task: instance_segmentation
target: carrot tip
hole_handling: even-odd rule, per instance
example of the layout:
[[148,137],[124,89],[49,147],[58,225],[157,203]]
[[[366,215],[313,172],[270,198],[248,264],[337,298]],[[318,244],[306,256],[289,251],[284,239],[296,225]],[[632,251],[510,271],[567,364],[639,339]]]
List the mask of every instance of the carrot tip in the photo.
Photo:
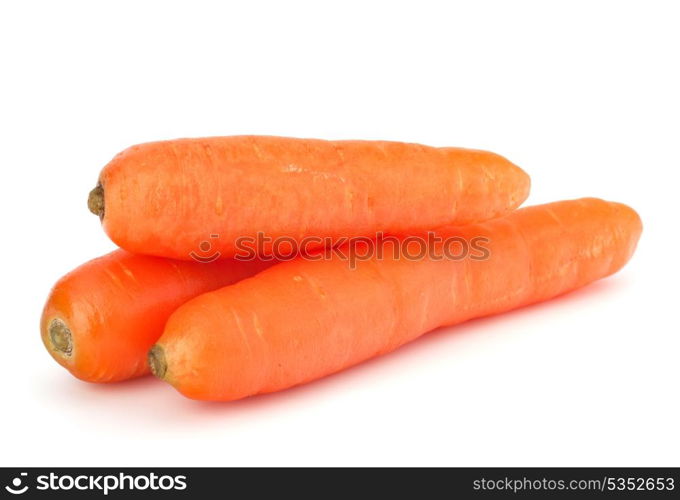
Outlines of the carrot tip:
[[104,213],[104,190],[102,185],[99,182],[96,187],[90,191],[88,198],[88,207],[91,212],[103,219]]
[[67,357],[71,355],[73,347],[72,333],[64,321],[54,318],[49,325],[49,338],[53,349]]
[[163,379],[167,371],[167,365],[162,347],[158,345],[154,345],[151,349],[148,354],[148,363],[152,374],[160,379]]

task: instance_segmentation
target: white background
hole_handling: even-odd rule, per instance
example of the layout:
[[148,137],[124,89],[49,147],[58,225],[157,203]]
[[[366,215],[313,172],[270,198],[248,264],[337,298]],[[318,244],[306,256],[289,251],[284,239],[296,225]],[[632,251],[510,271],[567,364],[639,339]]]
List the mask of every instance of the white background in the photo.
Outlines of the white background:
[[[0,144],[2,241],[0,465],[467,465],[680,465],[678,209],[680,102],[678,10],[675,2],[356,2],[345,0],[334,5],[324,2],[4,2],[0,8]],[[506,156],[531,174],[534,188],[528,204],[590,195],[625,202],[638,209],[646,227],[636,256],[620,274],[552,302],[433,333],[390,355],[304,387],[229,404],[191,402],[152,377],[103,387],[77,381],[50,359],[39,341],[38,320],[50,286],[66,271],[113,248],[84,203],[101,167],[117,152],[134,143],[167,138],[245,133],[310,137],[385,139],[490,149]]]

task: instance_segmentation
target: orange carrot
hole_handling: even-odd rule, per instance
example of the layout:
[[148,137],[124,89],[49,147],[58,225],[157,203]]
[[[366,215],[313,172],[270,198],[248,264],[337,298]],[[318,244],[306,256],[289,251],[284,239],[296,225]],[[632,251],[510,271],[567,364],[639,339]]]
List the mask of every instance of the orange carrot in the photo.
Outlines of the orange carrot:
[[41,334],[44,345],[55,360],[78,378],[92,382],[106,382],[117,381],[149,373],[145,355],[158,338],[169,315],[184,302],[202,293],[222,287],[252,275],[271,264],[259,261],[243,262],[224,260],[210,263],[178,262],[160,258],[134,255],[120,249],[80,266],[59,280],[52,290],[45,306],[41,321]]
[[[254,249],[258,231],[270,239],[286,238],[308,250],[322,247],[321,242],[303,242],[305,237],[338,239],[344,236],[373,235],[378,231],[399,234],[455,223],[460,224],[497,217],[519,206],[528,196],[530,180],[522,170],[501,156],[488,152],[455,148],[437,148],[405,143],[369,141],[331,141],[255,136],[236,136],[156,142],[134,146],[117,155],[101,172],[98,186],[89,194],[89,209],[101,217],[104,229],[115,243],[129,251],[185,260],[204,242],[208,242],[217,255],[228,257]],[[271,242],[263,242],[260,253],[277,253]]]
[[311,262],[302,259],[283,263],[237,284],[199,296],[182,306],[170,317],[163,334],[148,356],[152,371],[188,397],[203,400],[232,400],[255,394],[280,390],[328,375],[394,349],[435,328],[501,312],[554,297],[616,272],[630,259],[642,229],[638,215],[625,205],[594,199],[581,199],[525,208],[503,218],[471,226],[442,230],[441,234],[457,235],[469,241],[477,237],[486,237],[486,259],[437,259],[443,252],[421,259],[394,258],[393,243],[386,241],[382,257],[363,261],[353,270],[343,258]]

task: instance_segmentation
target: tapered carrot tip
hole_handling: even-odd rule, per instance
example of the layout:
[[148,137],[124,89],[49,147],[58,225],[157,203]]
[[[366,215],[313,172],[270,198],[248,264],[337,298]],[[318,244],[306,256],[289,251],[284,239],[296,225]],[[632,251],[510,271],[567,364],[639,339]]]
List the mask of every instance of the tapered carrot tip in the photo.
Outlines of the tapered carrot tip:
[[70,356],[72,352],[73,348],[72,334],[66,323],[59,319],[53,319],[48,328],[50,342],[53,349],[65,356]]
[[161,346],[155,344],[151,349],[148,354],[148,363],[152,374],[162,380],[167,372],[167,364],[164,352]]
[[102,218],[104,214],[104,190],[102,185],[99,182],[96,187],[90,191],[88,198],[88,207],[91,212],[96,215]]

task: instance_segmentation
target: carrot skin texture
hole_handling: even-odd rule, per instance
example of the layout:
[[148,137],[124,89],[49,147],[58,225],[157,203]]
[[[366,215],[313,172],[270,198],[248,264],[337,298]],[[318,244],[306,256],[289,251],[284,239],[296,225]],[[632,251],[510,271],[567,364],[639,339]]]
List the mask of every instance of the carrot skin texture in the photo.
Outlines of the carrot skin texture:
[[[237,238],[262,232],[271,238],[287,237],[299,242],[306,237],[374,236],[377,231],[400,234],[456,223],[461,224],[498,217],[518,207],[528,196],[530,181],[526,173],[504,158],[493,153],[459,148],[436,148],[414,144],[380,141],[331,141],[260,136],[233,136],[153,142],[134,146],[120,153],[102,170],[99,180],[103,188],[103,228],[116,244],[132,252],[188,260],[191,252],[212,235],[219,235],[210,243],[224,258],[238,253]],[[272,253],[268,244],[263,253]]]
[[233,400],[260,393],[276,391],[319,378],[393,350],[435,328],[501,312],[548,299],[580,287],[617,271],[631,258],[642,229],[638,215],[626,205],[588,198],[520,209],[506,217],[475,225],[444,229],[439,234],[461,236],[469,240],[478,236],[489,237],[487,260],[394,259],[391,248],[385,247],[382,262],[375,259],[359,262],[354,271],[343,258],[312,262],[301,260],[282,263],[238,284],[199,296],[182,306],[171,316],[157,345],[164,353],[167,370],[163,378],[187,397],[202,400]]
[[[43,343],[54,359],[78,378],[91,382],[113,382],[143,375],[149,372],[146,360],[148,350],[161,334],[166,320],[178,306],[199,294],[225,286],[252,275],[272,264],[261,261],[243,262],[225,260],[209,263],[173,261],[155,257],[134,255],[122,250],[117,250],[82,265],[61,278],[52,289],[43,311],[40,327]],[[68,356],[56,349],[50,339],[49,326],[55,320],[63,322],[71,332],[72,351]]]

